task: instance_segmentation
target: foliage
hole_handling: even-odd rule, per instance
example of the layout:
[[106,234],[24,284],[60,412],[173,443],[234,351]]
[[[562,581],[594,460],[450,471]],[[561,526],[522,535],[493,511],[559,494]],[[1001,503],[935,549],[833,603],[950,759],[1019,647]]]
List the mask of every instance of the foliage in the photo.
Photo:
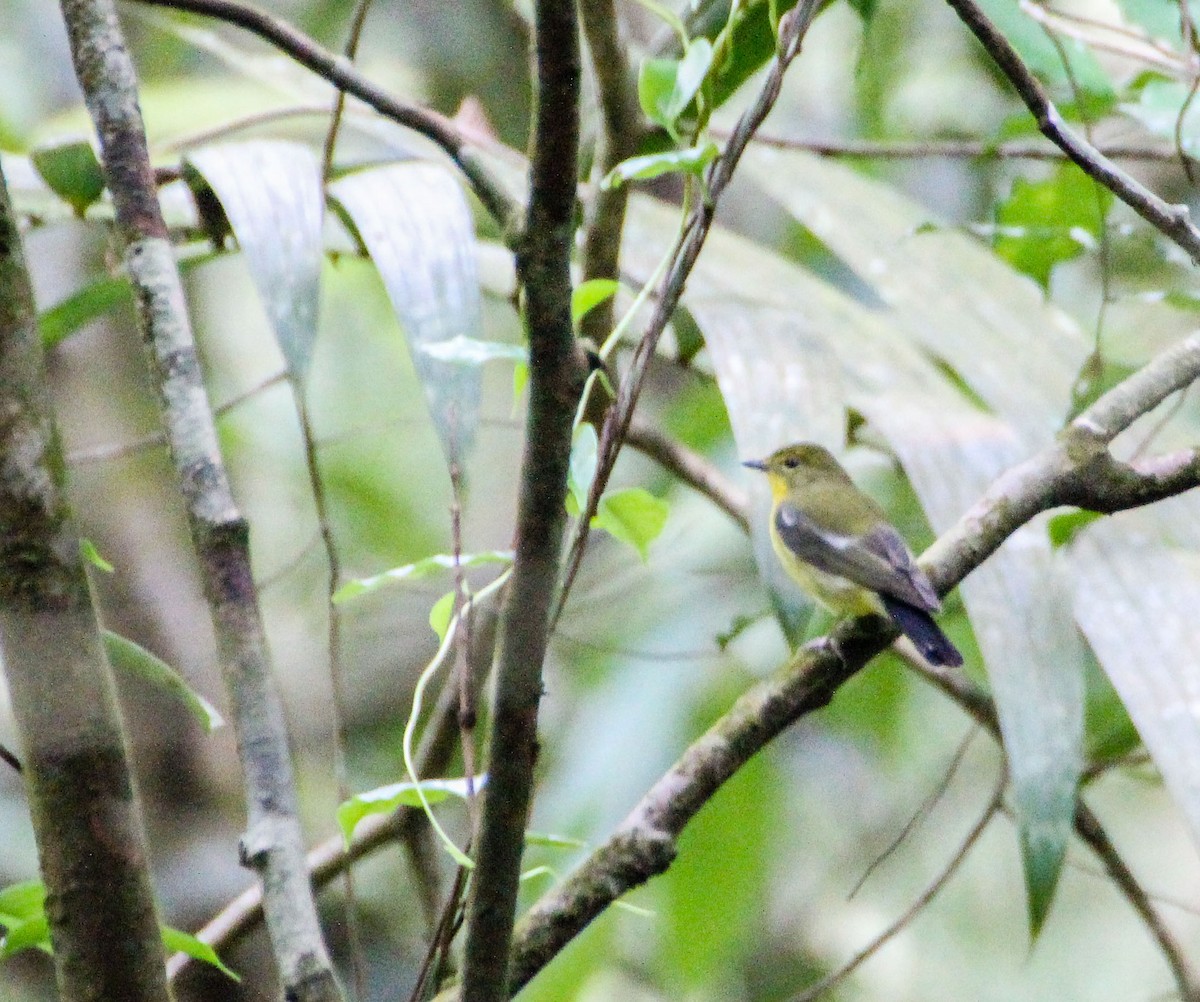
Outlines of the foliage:
[[[325,114],[282,115],[312,87],[293,67],[280,75],[231,30],[205,34],[156,13],[139,38],[148,108],[222,135],[155,136],[161,193],[203,341],[207,381],[249,521],[274,644],[282,657],[310,810],[348,843],[365,817],[469,796],[466,780],[417,777],[413,749],[434,712],[418,697],[444,663],[464,672],[476,628],[461,621],[466,598],[498,595],[510,565],[522,440],[512,418],[531,359],[512,260],[477,188],[407,131],[359,108],[348,115],[332,172],[320,164]],[[1156,947],[1119,903],[1089,904],[1092,878],[1074,868],[1080,783],[1102,783],[1104,814],[1127,838],[1152,887],[1197,868],[1180,832],[1200,836],[1200,732],[1194,716],[1200,564],[1194,494],[1109,518],[1075,508],[1036,517],[964,581],[942,620],[995,705],[1004,752],[974,742],[895,854],[882,850],[944,774],[965,726],[958,712],[892,662],[874,666],[738,773],[686,829],[674,868],[632,899],[652,914],[606,914],[527,989],[539,999],[645,997],[761,1000],[792,996],[841,963],[936,870],[986,804],[979,795],[1003,761],[1014,828],[972,850],[976,859],[905,933],[914,968],[883,983],[869,965],[842,984],[840,998],[983,997],[1006,965],[1022,965],[1014,995],[1104,997],[1108,980],[1168,990]],[[984,54],[931,12],[883,0],[826,9],[793,73],[770,129],[799,135],[810,121],[910,143],[879,147],[869,164],[832,161],[824,149],[754,147],[746,154],[651,367],[640,412],[724,470],[795,438],[833,446],[914,543],[947,531],[1012,466],[1052,444],[1068,420],[1194,325],[1195,282],[1180,249],[1072,163],[1019,159],[1033,128]],[[750,496],[751,539],[658,467],[625,457],[607,482],[603,418],[578,407],[564,501],[571,536],[596,528],[553,624],[533,825],[569,834],[551,847],[530,836],[524,870],[560,883],[562,853],[602,844],[657,776],[749,687],[788,659],[787,643],[762,608],[808,617],[769,557],[760,497]],[[3,162],[26,222],[79,506],[105,614],[109,660],[126,670],[146,739],[212,786],[204,809],[216,813],[237,782],[182,733],[179,704],[211,729],[221,718],[184,678],[204,677],[211,657],[188,576],[153,441],[101,454],[148,410],[148,389],[128,376],[128,280],[105,259],[112,198],[70,114],[40,107],[36,134],[0,101],[0,135],[19,137]],[[584,179],[584,200],[629,191],[620,272],[576,282],[571,321],[611,304],[621,326],[600,353],[623,390],[649,313],[675,277],[666,265],[691,209],[711,208],[709,184],[739,110],[753,100],[788,5],[748,0],[645,11],[634,89],[642,117],[638,154]],[[1195,145],[1187,38],[1157,5],[1128,0],[1121,15],[1160,41],[1155,47],[1118,32],[1130,69],[1110,69],[1111,33],[1091,21],[989,0],[984,8],[1081,134],[1128,130],[1159,159],[1155,186],[1177,201],[1190,181],[1171,154]],[[282,375],[302,386],[317,427],[327,509],[345,573],[334,594],[350,681],[331,712],[314,518],[293,402],[275,389]],[[1137,460],[1195,446],[1200,413],[1186,393],[1138,421],[1113,450]],[[416,894],[393,874],[358,888],[370,935],[414,934],[395,901]],[[5,953],[48,943],[44,913],[12,911],[0,891]],[[1133,945],[1084,970],[1064,960],[1114,921]],[[396,68],[377,51],[363,65],[411,97],[421,53]],[[214,80],[190,66],[203,48],[247,94],[214,103]],[[472,821],[441,809],[431,815],[460,864]],[[479,156],[496,178],[523,177],[524,162],[490,139]],[[423,67],[434,105],[456,99],[449,64]],[[352,790],[337,792],[326,741],[332,715]],[[481,775],[469,723],[464,748],[439,775]],[[221,903],[197,888],[172,906],[194,918]],[[978,141],[963,158],[941,140],[967,123]],[[512,66],[489,69],[497,94],[512,97]],[[852,880],[877,860],[884,865],[850,902]],[[415,965],[400,956],[388,977],[411,981]],[[953,936],[953,958],[931,965],[934,947]],[[197,847],[178,835],[165,852],[180,859]],[[512,107],[488,92],[490,114],[511,119]],[[11,828],[22,809],[10,793],[3,814]],[[173,810],[166,787],[151,794],[157,810]],[[526,880],[526,904],[548,883]],[[930,154],[906,167],[914,143]]]

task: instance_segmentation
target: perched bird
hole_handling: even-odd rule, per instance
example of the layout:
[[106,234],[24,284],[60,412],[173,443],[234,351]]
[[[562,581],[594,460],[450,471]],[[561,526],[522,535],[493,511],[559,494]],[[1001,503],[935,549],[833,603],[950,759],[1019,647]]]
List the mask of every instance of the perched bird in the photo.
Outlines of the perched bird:
[[801,443],[779,449],[764,460],[748,461],[742,465],[766,472],[773,497],[770,530],[773,547],[788,574],[808,593],[836,614],[846,616],[878,615],[889,616],[931,664],[953,666],[962,664],[963,657],[930,616],[942,607],[930,581],[916,564],[902,537],[888,521],[881,508],[855,485],[845,470],[827,450],[815,444]]

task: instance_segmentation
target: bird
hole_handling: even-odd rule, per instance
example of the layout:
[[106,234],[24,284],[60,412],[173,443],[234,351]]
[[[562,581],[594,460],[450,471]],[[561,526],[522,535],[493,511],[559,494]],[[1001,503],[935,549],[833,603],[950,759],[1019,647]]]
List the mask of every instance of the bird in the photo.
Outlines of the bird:
[[878,615],[889,618],[931,665],[960,666],[963,656],[935,622],[932,615],[942,610],[938,595],[897,530],[888,521],[881,507],[858,487],[834,456],[821,445],[802,442],[780,448],[765,459],[747,461],[742,465],[766,473],[773,498],[770,520],[770,535],[774,551],[790,577],[807,593],[838,616]]

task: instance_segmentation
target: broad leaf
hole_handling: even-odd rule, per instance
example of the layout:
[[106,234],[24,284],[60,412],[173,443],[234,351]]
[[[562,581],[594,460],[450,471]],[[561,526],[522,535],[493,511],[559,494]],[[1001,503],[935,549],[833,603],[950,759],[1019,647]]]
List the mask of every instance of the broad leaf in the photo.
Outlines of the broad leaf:
[[242,980],[238,974],[223,963],[214,948],[193,935],[180,930],[165,926],[160,926],[160,931],[164,946],[168,951],[181,953],[214,967],[236,983]]
[[309,147],[289,142],[258,140],[209,146],[188,154],[187,162],[194,188],[197,184],[197,174],[215,194],[242,251],[284,357],[293,376],[302,379],[306,374],[315,342],[323,251],[323,191],[319,164]]
[[615,166],[601,181],[604,188],[614,188],[633,180],[646,180],[670,173],[683,173],[702,176],[705,169],[716,157],[719,151],[714,143],[706,142],[698,146],[632,157]]
[[105,185],[103,172],[90,142],[86,140],[68,140],[60,143],[35,149],[30,156],[32,162],[49,187],[60,197],[71,205],[76,214],[82,216],[85,210],[102,196]]
[[690,43],[681,59],[646,59],[639,70],[638,91],[642,109],[650,120],[662,126],[674,136],[679,118],[692,102],[699,90],[712,64],[713,50],[711,42],[705,38],[698,38]]
[[473,438],[477,424],[482,375],[478,366],[467,366],[433,357],[439,346],[458,338],[481,340],[482,328],[480,294],[474,250],[474,226],[462,190],[446,169],[432,163],[413,161],[365,170],[343,178],[330,187],[331,199],[342,211],[378,269],[391,302],[401,322],[447,459],[457,463]]
[[593,528],[603,529],[616,538],[634,547],[643,561],[647,561],[649,545],[661,533],[669,513],[669,506],[667,502],[654,496],[644,489],[635,487],[603,494],[591,524]]

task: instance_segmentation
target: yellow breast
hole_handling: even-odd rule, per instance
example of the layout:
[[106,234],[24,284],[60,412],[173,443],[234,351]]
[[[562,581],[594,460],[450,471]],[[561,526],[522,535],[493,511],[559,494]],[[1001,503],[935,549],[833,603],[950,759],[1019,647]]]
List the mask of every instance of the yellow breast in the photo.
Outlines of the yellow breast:
[[886,615],[883,604],[875,593],[843,577],[825,572],[799,559],[779,537],[772,518],[770,530],[772,545],[784,568],[803,590],[831,611],[840,616]]

